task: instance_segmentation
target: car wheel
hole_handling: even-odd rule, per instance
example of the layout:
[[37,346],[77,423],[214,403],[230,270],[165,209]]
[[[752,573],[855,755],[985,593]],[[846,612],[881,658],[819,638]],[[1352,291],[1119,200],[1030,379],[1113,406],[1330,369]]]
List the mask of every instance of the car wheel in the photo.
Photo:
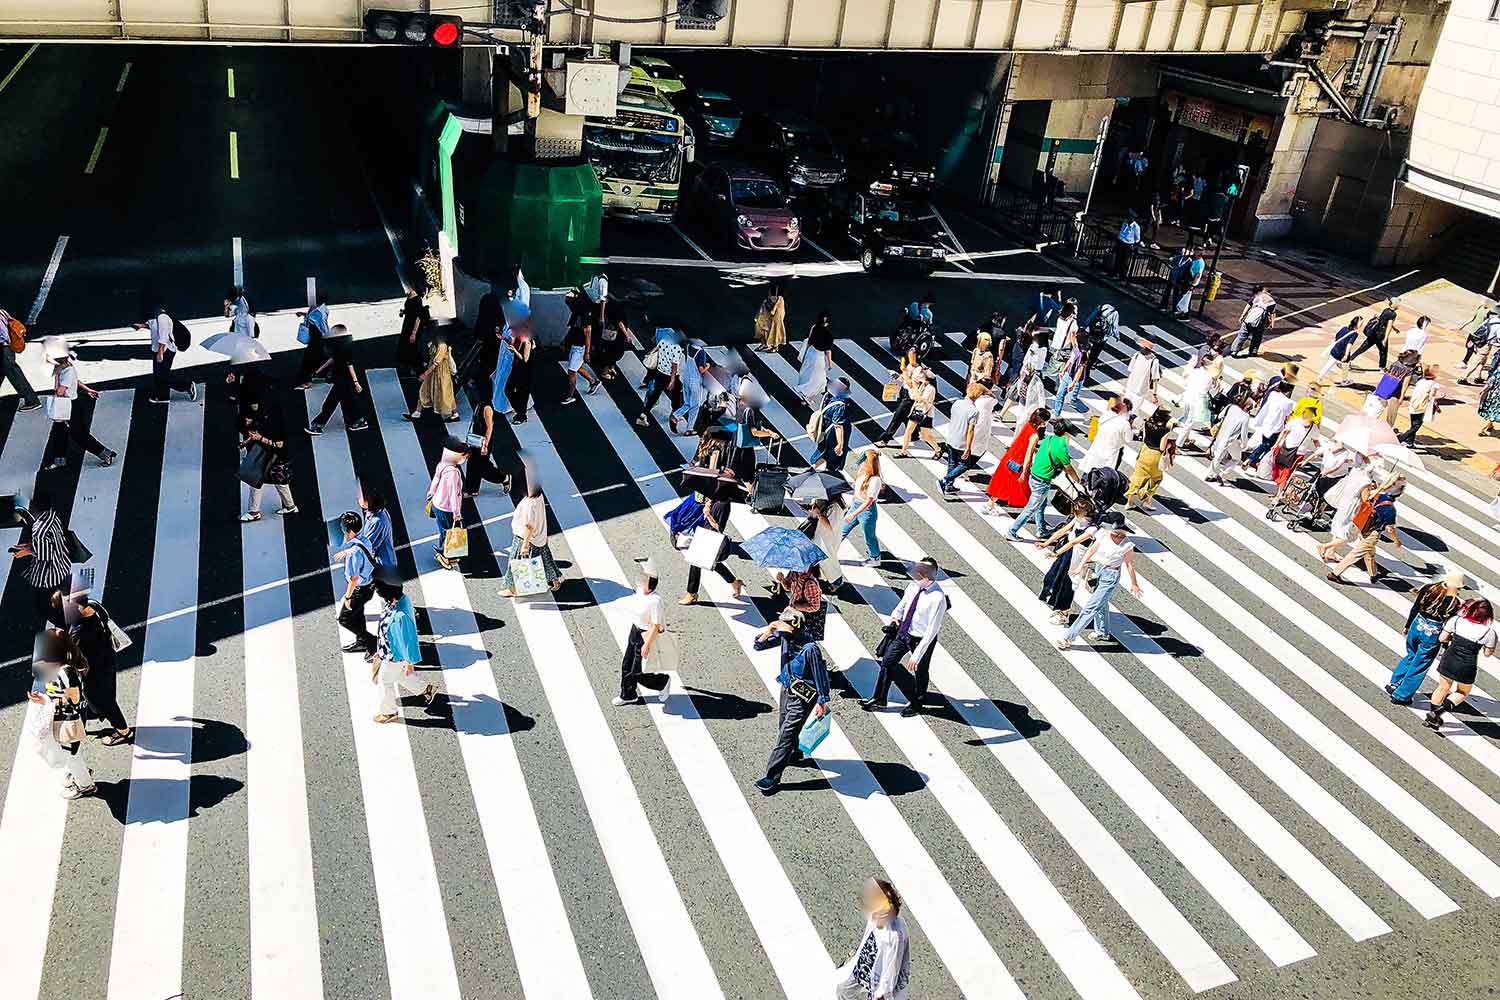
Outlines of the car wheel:
[[860,258],[860,262],[864,271],[869,272],[873,272],[877,266],[877,260],[874,252],[871,248],[866,248],[861,251]]

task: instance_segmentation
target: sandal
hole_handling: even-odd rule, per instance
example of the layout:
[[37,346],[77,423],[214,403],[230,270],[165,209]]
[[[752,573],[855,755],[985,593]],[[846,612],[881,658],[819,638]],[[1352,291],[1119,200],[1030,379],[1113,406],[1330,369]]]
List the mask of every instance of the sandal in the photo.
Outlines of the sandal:
[[423,700],[425,706],[431,706],[435,698],[436,693],[434,684],[429,683],[426,687],[422,696]]
[[511,588],[501,588],[498,592],[498,596],[505,598],[511,598],[515,597],[515,591]]
[[560,579],[551,584],[550,589],[554,593],[560,590],[562,585],[562,581]]
[[377,723],[384,724],[395,721],[400,717],[399,713],[392,713],[390,714],[378,714],[373,717],[373,721]]
[[126,730],[123,734],[117,731],[113,731],[103,737],[101,741],[103,745],[111,747],[133,742],[135,731],[133,727]]

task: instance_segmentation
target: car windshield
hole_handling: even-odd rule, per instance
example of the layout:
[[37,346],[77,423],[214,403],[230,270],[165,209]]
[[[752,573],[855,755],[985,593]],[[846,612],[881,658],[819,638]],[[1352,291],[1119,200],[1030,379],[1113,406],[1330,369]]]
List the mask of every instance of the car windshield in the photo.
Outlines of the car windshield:
[[783,139],[789,149],[805,153],[834,153],[833,143],[827,133],[819,129],[783,128]]
[[597,126],[585,126],[583,147],[600,181],[610,178],[668,183],[677,181],[681,158],[679,141],[676,137]]
[[739,107],[733,102],[725,98],[711,97],[702,97],[700,101],[703,113],[710,116],[736,118],[740,117],[741,113]]
[[680,78],[671,66],[664,64],[647,64],[645,68],[648,74],[655,79],[672,80],[676,80]]
[[925,206],[912,199],[871,194],[868,198],[868,208],[871,218],[885,221],[902,222],[915,222],[926,216]]
[[757,178],[733,178],[731,182],[732,200],[737,207],[766,209],[779,208],[785,206],[785,199],[778,185],[769,179]]

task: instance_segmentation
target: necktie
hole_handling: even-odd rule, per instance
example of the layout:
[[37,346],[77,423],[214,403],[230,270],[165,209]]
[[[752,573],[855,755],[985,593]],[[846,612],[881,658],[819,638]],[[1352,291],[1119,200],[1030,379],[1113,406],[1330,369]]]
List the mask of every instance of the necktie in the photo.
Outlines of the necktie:
[[912,599],[900,625],[897,634],[898,638],[904,639],[910,635],[913,621],[917,608],[918,601],[923,591],[919,589],[913,595]]

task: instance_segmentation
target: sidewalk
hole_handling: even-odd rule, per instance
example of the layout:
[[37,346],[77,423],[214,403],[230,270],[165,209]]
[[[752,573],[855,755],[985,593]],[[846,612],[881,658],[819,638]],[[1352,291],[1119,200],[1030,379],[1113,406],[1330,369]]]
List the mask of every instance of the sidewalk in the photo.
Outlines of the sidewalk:
[[[1432,318],[1423,361],[1438,365],[1441,385],[1440,410],[1418,436],[1418,449],[1430,457],[1462,463],[1485,477],[1500,464],[1500,438],[1479,436],[1483,423],[1476,414],[1481,386],[1458,386],[1465,335],[1460,329],[1489,299],[1456,286],[1442,277],[1440,264],[1389,273],[1328,252],[1286,244],[1258,245],[1226,240],[1218,265],[1223,277],[1217,296],[1199,316],[1199,299],[1195,297],[1188,325],[1201,334],[1236,330],[1242,307],[1257,285],[1265,284],[1278,302],[1278,319],[1261,347],[1266,363],[1298,362],[1303,368],[1302,384],[1306,385],[1322,364],[1332,335],[1351,317],[1369,318],[1394,295],[1397,306],[1396,330],[1403,332],[1423,314]],[[1376,356],[1370,351],[1358,360],[1349,386],[1330,391],[1326,396],[1358,411],[1378,377]],[[1186,231],[1163,224],[1156,238],[1163,255],[1169,255],[1185,242]],[[1118,228],[1124,212],[1107,209],[1091,213],[1092,220]],[[1391,335],[1392,349],[1400,347],[1401,333]],[[1398,431],[1407,425],[1404,409],[1397,422]],[[1211,247],[1203,256],[1211,262]]]

